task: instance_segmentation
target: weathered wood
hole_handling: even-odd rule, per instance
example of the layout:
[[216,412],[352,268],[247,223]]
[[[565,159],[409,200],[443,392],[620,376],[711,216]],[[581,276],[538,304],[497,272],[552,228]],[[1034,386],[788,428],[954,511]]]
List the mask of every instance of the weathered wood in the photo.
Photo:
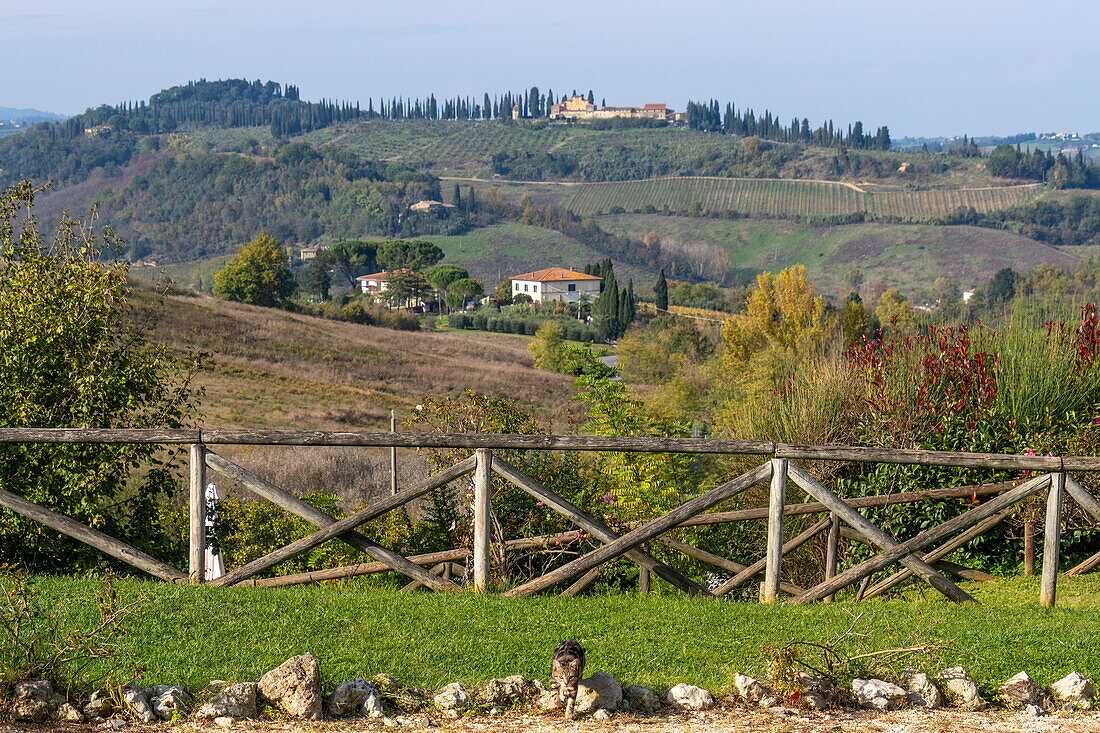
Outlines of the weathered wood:
[[476,464],[474,487],[473,587],[475,591],[482,592],[488,590],[490,557],[490,521],[491,470],[493,455],[488,449],[477,449],[475,454]]
[[0,443],[98,443],[135,444],[191,444],[203,442],[200,430],[159,429],[53,428],[1,428],[0,433]]
[[[397,447],[391,447],[390,452],[390,481],[391,495],[395,495],[398,493],[397,480]],[[391,408],[391,419],[390,423],[391,433],[397,433],[396,411]]]
[[[976,524],[937,548],[926,554],[921,558],[928,562],[935,562],[945,557],[974,539],[984,534],[1013,514],[1013,507],[1009,507]],[[869,599],[877,596],[889,590],[913,575],[909,569],[903,569],[873,586],[867,593],[865,597]]]
[[936,569],[965,579],[983,582],[994,580],[996,578],[992,574],[945,560],[938,560],[931,563]]
[[[826,582],[835,577],[838,565],[840,528],[840,518],[834,513],[830,513],[830,526],[827,539],[824,578]],[[831,594],[826,596],[822,599],[824,603],[832,603],[835,596]]]
[[38,505],[10,492],[0,490],[0,506],[17,513],[86,544],[160,579],[174,583],[187,582],[188,576],[182,572],[120,541],[70,518]]
[[1067,575],[1074,575],[1072,576],[1082,575],[1089,572],[1099,566],[1100,566],[1100,552],[1098,552],[1064,573]]
[[[1044,489],[1050,482],[1049,473],[1028,480],[1011,490],[935,527],[925,530],[916,536],[849,569],[830,580],[817,585],[792,602],[799,603],[814,601],[836,592],[899,560],[906,555],[916,552],[927,546],[941,541],[967,529]],[[838,512],[842,519],[847,520],[843,513]]]
[[214,429],[202,431],[202,441],[208,445],[219,444],[308,445],[398,447],[546,450],[653,452],[727,454],[771,454],[775,443],[768,441],[692,438],[543,435],[460,433],[413,433],[262,430]]
[[[360,563],[353,565],[263,579],[247,579],[237,585],[253,587],[279,587],[358,577],[393,570],[386,562]],[[442,562],[463,560],[471,553],[466,547],[456,549],[408,557],[407,560],[421,566],[432,565]]]
[[594,583],[599,576],[601,568],[597,567],[589,571],[562,592],[562,596],[573,597],[577,595]]
[[1065,492],[1069,494],[1080,507],[1092,518],[1094,522],[1100,522],[1100,501],[1071,476],[1067,474],[1065,478]]
[[1060,556],[1061,520],[1066,475],[1062,473],[1055,473],[1052,478],[1047,500],[1044,531],[1044,541],[1040,593],[1040,604],[1045,607],[1054,607],[1056,602],[1056,589],[1058,568]]
[[639,585],[638,592],[641,594],[645,594],[649,593],[650,587],[650,572],[646,567],[639,566]]
[[205,581],[206,506],[205,447],[202,443],[193,443],[190,447],[189,498],[189,556],[188,571],[190,584],[199,584]]
[[[844,499],[847,505],[854,508],[880,507],[908,503],[956,498],[969,498],[1002,493],[1020,484],[1017,480],[990,484],[918,491]],[[768,518],[769,507],[760,507],[751,509],[704,514],[682,523],[681,527],[699,526]],[[820,502],[789,504],[784,507],[784,517],[829,512],[828,508]]]
[[781,571],[782,557],[784,508],[786,497],[787,459],[772,459],[772,474],[769,497],[769,512],[765,559],[765,576],[761,588],[761,602],[768,604],[776,602]]
[[[620,538],[619,534],[511,465],[497,455],[492,466],[492,470],[515,485],[543,502],[555,511],[569,519],[575,524],[601,542],[608,543]],[[632,561],[648,569],[681,590],[694,594],[706,594],[707,590],[687,577],[657,560],[639,548],[635,548],[626,554]]]
[[774,456],[779,458],[842,461],[914,465],[947,466],[1046,471],[1057,471],[1062,469],[1061,457],[1011,455],[913,449],[898,449],[828,445],[806,445],[776,444]]
[[[656,540],[688,556],[733,573],[739,573],[746,570],[745,566],[728,559],[694,547],[678,541],[666,535],[662,535]],[[781,580],[779,590],[783,593],[790,595],[799,595],[806,590],[792,583]]]
[[854,602],[858,603],[863,601],[870,581],[870,576],[868,575],[862,579],[856,594],[854,598]]
[[[720,597],[727,594],[735,588],[743,584],[766,569],[767,556],[744,568],[724,583],[713,590],[714,595]],[[826,517],[784,544],[780,549],[781,555],[785,555],[793,551],[827,528],[831,522],[830,517]],[[800,590],[790,595],[800,595],[806,590]]]
[[[899,543],[846,504],[797,465],[791,463],[788,468],[790,478],[812,496],[825,504],[843,520],[882,550],[887,551],[898,547]],[[951,600],[957,602],[976,602],[970,595],[914,555],[907,553],[897,558],[900,562]]]
[[737,495],[762,480],[769,479],[772,469],[770,461],[741,476],[680,505],[660,517],[637,528],[617,539],[557,569],[506,592],[505,597],[525,597],[541,591],[572,578],[625,553],[677,526],[683,520]]
[[1036,554],[1035,537],[1035,523],[1033,518],[1030,518],[1024,522],[1023,531],[1023,575],[1027,577],[1031,577],[1035,575]]
[[[426,586],[420,581],[414,580],[399,589],[399,592],[410,592]],[[432,576],[442,577],[449,563],[440,563],[433,567],[429,572]]]
[[[211,583],[217,585],[231,585],[305,552],[331,539],[338,537],[377,560],[389,563],[396,570],[424,582],[435,590],[459,590],[455,586],[432,576],[418,566],[376,544],[351,530],[469,472],[473,468],[474,458],[469,458],[392,497],[386,497],[339,521],[241,468],[218,456],[218,460],[211,460],[214,454],[208,453],[208,465],[220,472],[227,470],[226,475],[248,476],[249,481],[240,483],[291,512],[322,528],[311,534],[232,571]],[[257,491],[262,486],[264,493]]]

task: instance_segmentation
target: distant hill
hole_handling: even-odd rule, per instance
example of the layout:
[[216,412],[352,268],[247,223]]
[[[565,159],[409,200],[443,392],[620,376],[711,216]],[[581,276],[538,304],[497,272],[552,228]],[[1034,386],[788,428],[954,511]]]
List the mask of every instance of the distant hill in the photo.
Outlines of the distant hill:
[[28,108],[18,108],[0,107],[0,136],[22,131],[40,122],[57,122],[67,119],[68,115],[64,115]]

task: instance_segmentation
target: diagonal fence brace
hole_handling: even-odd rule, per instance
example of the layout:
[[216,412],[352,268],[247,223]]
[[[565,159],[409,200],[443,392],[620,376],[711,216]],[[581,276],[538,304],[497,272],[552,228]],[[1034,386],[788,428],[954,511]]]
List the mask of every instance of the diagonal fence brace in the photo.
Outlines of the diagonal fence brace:
[[[365,552],[377,560],[385,562],[401,572],[437,590],[460,590],[454,584],[432,575],[400,555],[378,545],[351,530],[469,472],[474,469],[474,458],[471,457],[397,494],[383,499],[339,521],[298,499],[289,493],[260,480],[266,487],[261,495],[320,527],[317,531],[236,569],[213,581],[209,585],[231,585],[305,552],[331,539],[338,538]],[[207,453],[208,466],[235,478],[244,470],[215,454]],[[258,483],[253,480],[249,488],[256,491]]]
[[[915,537],[901,543],[889,540],[892,546],[881,553],[851,568],[832,579],[809,589],[805,594],[789,601],[796,604],[819,600],[848,586],[895,562],[934,543],[941,541],[978,523],[1046,488],[1051,482],[1050,474],[1045,474],[1031,479],[997,497],[943,523],[920,533]],[[870,524],[860,515],[855,512],[857,519]],[[792,477],[802,486],[793,470]],[[806,476],[810,483],[816,484],[812,477]],[[849,520],[838,512],[844,521]]]
[[769,461],[741,476],[682,504],[664,515],[557,569],[503,594],[507,597],[525,597],[549,588],[617,557],[662,534],[675,527],[683,521],[741,493],[762,480],[770,479],[773,465]]
[[[494,456],[492,470],[507,480],[546,504],[576,524],[601,542],[609,543],[618,539],[620,535],[605,525],[519,470],[498,456]],[[685,592],[697,595],[709,595],[708,591],[691,579],[659,561],[639,548],[634,548],[626,553],[627,557]]]

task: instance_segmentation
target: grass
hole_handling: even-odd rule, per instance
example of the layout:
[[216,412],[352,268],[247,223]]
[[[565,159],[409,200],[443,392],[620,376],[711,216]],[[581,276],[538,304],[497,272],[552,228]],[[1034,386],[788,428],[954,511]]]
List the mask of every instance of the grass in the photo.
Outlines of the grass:
[[492,396],[510,395],[521,408],[561,425],[579,412],[570,399],[574,393],[570,377],[535,369],[524,338],[486,333],[417,331],[410,332],[339,322],[224,301],[205,296],[164,298],[158,311],[153,294],[139,290],[135,299],[137,318],[155,325],[151,338],[174,349],[212,353],[213,368],[200,374],[197,382],[207,390],[201,405],[202,423],[208,427],[232,427],[318,429],[388,429],[390,408],[406,415],[424,395],[454,395],[468,388]]
[[[1022,669],[1044,686],[1075,670],[1093,678],[1100,674],[1100,576],[1059,579],[1059,607],[1045,610],[1038,605],[1038,579],[1003,579],[965,586],[982,604],[963,608],[940,599],[933,591],[913,593],[914,601],[892,600],[796,607],[699,600],[677,595],[621,595],[568,598],[550,596],[515,601],[494,595],[397,594],[384,590],[328,585],[277,589],[188,587],[133,580],[121,584],[126,598],[146,594],[145,613],[123,643],[147,668],[145,683],[181,683],[200,689],[211,679],[254,680],[292,655],[310,651],[319,659],[327,688],[356,676],[388,672],[406,683],[436,689],[454,680],[472,684],[517,673],[546,680],[551,650],[564,638],[577,638],[588,650],[588,672],[607,671],[623,682],[666,687],[685,681],[717,691],[731,686],[736,671],[764,677],[767,657],[762,650],[793,640],[821,641],[846,630],[856,614],[864,613],[848,653],[853,654],[931,642],[943,644],[942,658],[919,664],[931,672],[961,663],[988,690]],[[94,596],[97,580],[44,577],[37,582],[45,603]],[[94,621],[93,603],[75,602],[70,620],[85,627]]]
[[954,279],[965,289],[985,284],[1002,266],[1024,271],[1044,262],[1072,269],[1083,255],[1076,250],[1054,248],[1009,232],[965,226],[906,225],[873,223],[820,227],[775,220],[732,220],[654,215],[599,216],[600,226],[638,240],[653,230],[666,242],[690,245],[698,241],[721,247],[732,257],[732,267],[742,270],[775,272],[795,264],[802,264],[820,292],[842,297],[847,294],[842,278],[847,271],[856,267],[864,272],[867,285],[880,281],[884,287],[896,287],[907,293],[927,287],[940,275]]
[[[466,268],[474,278],[481,279],[488,292],[503,280],[519,274],[553,266],[561,266],[581,270],[585,264],[601,262],[606,255],[558,232],[540,227],[520,224],[496,224],[453,236],[425,236],[420,238],[432,241],[445,252],[445,262]],[[649,280],[657,275],[616,261],[616,277],[624,283],[631,277]]]

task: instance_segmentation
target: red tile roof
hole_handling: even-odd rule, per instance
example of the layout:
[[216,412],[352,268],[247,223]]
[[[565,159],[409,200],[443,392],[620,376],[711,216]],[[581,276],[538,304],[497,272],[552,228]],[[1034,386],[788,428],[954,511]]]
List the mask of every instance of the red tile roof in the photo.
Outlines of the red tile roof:
[[567,280],[603,280],[599,276],[589,275],[558,267],[553,267],[515,276],[510,279],[515,280],[522,280],[540,282],[558,281]]

